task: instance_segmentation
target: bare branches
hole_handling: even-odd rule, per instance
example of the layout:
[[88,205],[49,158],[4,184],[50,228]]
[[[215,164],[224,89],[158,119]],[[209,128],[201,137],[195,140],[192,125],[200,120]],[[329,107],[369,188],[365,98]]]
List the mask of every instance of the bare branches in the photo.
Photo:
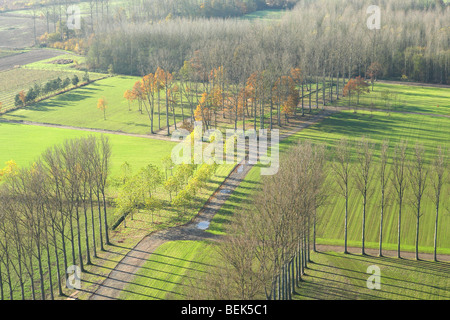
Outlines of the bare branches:
[[424,213],[422,210],[422,202],[423,198],[427,185],[428,173],[428,169],[425,163],[425,153],[423,145],[416,144],[414,151],[414,156],[408,168],[409,172],[409,179],[412,192],[412,204],[415,209],[416,223],[416,260],[419,260],[418,250],[419,242],[420,220]]
[[[0,213],[0,263],[7,267],[7,279],[11,278],[14,272],[19,281],[22,299],[25,299],[25,285],[27,281],[31,283],[31,298],[36,300],[38,291],[41,299],[54,298],[53,285],[55,275],[59,295],[63,295],[62,286],[62,275],[59,256],[63,255],[64,271],[68,268],[66,249],[66,240],[70,239],[73,265],[78,261],[82,270],[84,256],[90,263],[90,254],[89,223],[87,215],[88,204],[92,205],[94,201],[100,203],[103,198],[98,195],[103,192],[106,185],[110,152],[109,144],[106,138],[87,137],[65,142],[63,145],[48,149],[42,156],[42,160],[38,160],[29,168],[23,168],[7,176],[0,187],[0,198],[2,202]],[[78,252],[75,254],[75,231],[77,235]],[[82,214],[84,211],[84,231],[81,226]],[[35,286],[36,275],[39,282],[39,291]],[[13,288],[10,286],[10,298],[13,299]],[[81,246],[83,236],[85,241],[85,249]],[[91,223],[93,228],[94,220],[92,215]],[[94,157],[97,151],[99,157]],[[53,272],[55,265],[57,270]]]
[[345,211],[344,234],[344,252],[348,254],[348,210],[349,190],[351,155],[351,146],[347,139],[343,138],[338,143],[336,147],[334,156],[334,160],[331,164],[331,167],[335,176],[338,187],[338,191],[345,199]]

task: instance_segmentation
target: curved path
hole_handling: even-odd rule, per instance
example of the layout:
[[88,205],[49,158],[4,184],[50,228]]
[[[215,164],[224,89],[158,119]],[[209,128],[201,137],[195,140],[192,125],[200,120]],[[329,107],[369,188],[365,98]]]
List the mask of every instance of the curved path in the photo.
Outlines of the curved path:
[[[160,246],[166,242],[180,240],[197,240],[214,239],[218,236],[202,231],[203,227],[207,228],[212,220],[234,191],[245,178],[253,166],[244,162],[237,165],[232,172],[206,203],[197,216],[188,224],[181,226],[154,233],[146,237],[121,260],[104,281],[100,284],[95,292],[91,295],[90,300],[104,300],[119,299],[120,293],[133,279],[135,274],[149,258],[152,253]],[[290,132],[281,136],[280,139],[284,139],[310,126],[319,122],[330,115],[333,112],[328,111],[316,116]]]

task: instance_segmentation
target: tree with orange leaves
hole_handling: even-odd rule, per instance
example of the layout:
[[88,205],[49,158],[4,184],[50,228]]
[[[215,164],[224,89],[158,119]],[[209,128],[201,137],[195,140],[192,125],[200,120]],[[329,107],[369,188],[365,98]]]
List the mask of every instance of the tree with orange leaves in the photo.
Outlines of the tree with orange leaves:
[[103,97],[99,99],[97,104],[97,108],[103,112],[104,116],[104,120],[106,120],[106,111],[108,107],[108,104],[105,97]]
[[15,106],[18,107],[24,107],[26,103],[26,95],[24,91],[22,89],[15,97]]
[[343,90],[343,96],[346,97],[348,96],[349,98],[349,106],[351,106],[351,100],[352,94],[355,90],[356,88],[356,83],[355,79],[350,79],[345,86]]
[[263,100],[263,88],[264,86],[263,81],[264,81],[262,72],[253,72],[247,80],[246,89],[248,98],[252,104],[252,111],[254,119],[254,129],[257,130],[257,117],[258,101],[260,104],[260,116],[261,116]]
[[208,103],[210,99],[209,95],[205,92],[204,92],[194,113],[195,120],[198,121],[202,121],[204,130],[209,130],[209,126],[211,118],[210,115],[210,109],[208,105]]
[[123,96],[128,102],[129,111],[131,111],[131,103],[134,101],[135,97],[133,93],[133,91],[128,89],[124,92],[124,96]]
[[364,78],[363,78],[360,76],[359,76],[354,80],[356,80],[356,84],[357,102],[358,106],[359,105],[360,94],[370,93],[369,84],[365,82]]
[[158,130],[161,130],[161,116],[160,97],[160,93],[163,88],[164,90],[164,84],[163,80],[164,76],[164,71],[162,68],[158,67],[155,73],[155,80],[154,89],[157,95],[158,118]]
[[[173,76],[170,72],[166,71],[161,68],[158,68],[155,74],[157,83],[156,81],[158,96],[158,102],[159,100],[159,93],[161,89],[165,89],[165,93],[166,115],[166,123],[167,127],[168,135],[170,135],[169,112],[169,92],[171,89],[173,85]],[[160,122],[160,117],[159,120]]]
[[145,76],[144,76],[141,83],[141,87],[143,95],[147,98],[147,101],[149,106],[148,108],[145,102],[143,103],[149,117],[149,119],[151,123],[151,132],[153,135],[154,131],[153,129],[154,123],[154,97],[157,84],[157,81],[154,74],[151,73]]
[[282,112],[285,116],[285,120],[287,124],[289,121],[289,117],[295,114],[295,111],[299,102],[299,94],[296,88],[294,79],[290,76],[282,76],[276,81],[273,89],[275,98],[278,108],[278,124],[281,125],[280,116]]
[[175,130],[177,130],[176,115],[176,109],[175,109],[178,104],[178,100],[180,95],[180,88],[178,85],[174,84],[167,92],[168,97],[167,97],[170,109],[172,110],[172,114],[174,123]]
[[134,85],[133,84],[132,94],[135,100],[138,100],[138,102],[139,108],[138,106],[139,111],[141,114],[143,113],[142,104],[145,97],[142,89],[142,85],[141,81],[136,81]]
[[212,83],[211,96],[211,107],[214,113],[215,121],[215,127],[217,127],[217,111],[221,109],[224,114],[225,98],[225,76],[224,69],[221,65],[221,67],[215,68],[211,71],[210,76],[210,82]]
[[[304,76],[302,70],[299,68],[292,68],[290,74],[290,76],[292,80],[299,88],[301,87],[301,91],[302,109],[302,115],[303,117],[305,113],[304,108]],[[300,90],[299,91],[299,97],[300,95]]]
[[359,105],[360,94],[370,93],[369,86],[360,75],[358,77],[354,79],[350,79],[346,85],[343,90],[343,95],[344,97],[348,96],[349,98],[349,105],[351,105],[351,99],[352,93],[356,93],[357,95],[357,104]]

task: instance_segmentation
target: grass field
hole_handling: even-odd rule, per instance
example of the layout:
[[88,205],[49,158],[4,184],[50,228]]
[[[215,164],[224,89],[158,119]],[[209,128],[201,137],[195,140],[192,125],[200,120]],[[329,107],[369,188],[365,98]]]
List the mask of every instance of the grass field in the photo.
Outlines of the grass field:
[[[14,101],[15,96],[22,90],[26,93],[35,84],[44,86],[47,81],[55,79],[59,77],[64,81],[67,77],[71,79],[75,75],[77,75],[81,82],[85,73],[77,69],[76,67],[81,66],[85,63],[85,58],[75,55],[67,54],[29,64],[25,66],[0,72],[0,102],[2,102],[2,109],[0,113],[11,109],[15,108]],[[51,63],[61,59],[72,59],[74,62],[70,64],[59,64]],[[89,73],[90,80],[96,80],[105,76],[104,74],[94,73]],[[71,84],[69,89],[75,87]],[[47,96],[54,94],[50,92]]]
[[[30,69],[18,68],[0,72],[0,102],[2,102],[3,111],[13,109],[14,107],[14,98],[22,89],[26,93],[29,89],[31,87],[36,83],[44,85],[47,81],[55,79],[59,77],[63,80],[67,77],[72,78],[74,73],[60,70],[48,70]],[[83,74],[82,72],[77,72],[79,78],[82,78]]]
[[275,9],[271,10],[266,10],[256,11],[245,15],[239,18],[240,19],[254,21],[277,21],[282,19],[288,11],[282,10],[278,10]]
[[[449,299],[449,264],[444,262],[437,263],[334,253],[311,254],[313,260],[306,272],[305,282],[300,284],[294,299],[378,299]],[[392,145],[402,139],[407,139],[411,144],[417,141],[424,144],[429,162],[434,149],[438,143],[448,147],[447,135],[450,130],[450,124],[446,118],[405,114],[393,114],[389,115],[384,112],[357,112],[348,111],[334,115],[321,123],[291,137],[282,143],[281,150],[285,151],[299,140],[304,139],[324,143],[330,149],[341,136],[353,140],[367,134],[372,141],[379,143],[382,139],[389,138]],[[211,246],[203,243],[171,242],[159,248],[131,284],[127,286],[121,297],[125,299],[184,299],[193,280],[199,278],[203,269],[198,273],[190,268],[197,269],[200,264],[211,263],[214,250]],[[250,202],[252,194],[260,182],[259,166],[255,166],[214,218],[207,232],[225,236],[227,227],[237,209]],[[343,210],[342,201],[337,197],[320,214],[324,218],[320,220],[318,232],[319,236],[318,243],[343,245]],[[349,246],[360,246],[361,222],[361,201],[353,189],[351,199],[350,215]],[[420,250],[424,252],[431,252],[433,235],[434,211],[428,198],[425,207],[426,214],[422,219]],[[410,207],[406,206],[404,210],[403,229],[404,241],[403,250],[414,251],[415,220]],[[384,249],[396,249],[396,209],[394,205],[386,217]],[[366,243],[367,247],[378,248],[378,208],[373,204],[369,210],[367,225],[376,227],[368,227],[366,235],[370,241]],[[450,241],[448,229],[450,222],[450,215],[441,214],[439,243],[440,247],[439,253],[448,254],[450,250]],[[381,270],[382,290],[368,290],[366,283],[368,278],[367,267],[377,265]],[[210,258],[205,259],[205,251]],[[380,155],[377,148],[375,155]],[[443,201],[448,205],[448,198]]]
[[[4,115],[5,119],[31,121],[54,124],[58,124],[79,127],[100,129],[125,132],[129,133],[146,134],[150,134],[150,121],[145,109],[142,114],[138,111],[137,102],[132,107],[132,111],[128,110],[128,103],[123,97],[125,90],[130,89],[139,78],[135,77],[119,76],[100,80],[85,87],[79,88],[53,98],[41,102],[27,108],[18,110]],[[106,120],[104,120],[103,113],[97,109],[97,101],[104,96],[108,103],[108,107],[106,111]],[[161,94],[161,128],[166,127],[166,118],[164,96],[165,95]],[[158,132],[158,115],[156,112],[155,117],[154,130]],[[181,115],[181,111],[177,115],[177,122],[182,120]],[[172,114],[169,112],[170,124],[173,124]]]
[[[366,135],[374,142],[379,144],[385,138],[391,140],[391,147],[402,138],[409,141],[411,148],[417,140],[425,146],[429,162],[437,144],[449,147],[447,136],[450,131],[450,122],[444,118],[415,115],[394,114],[388,115],[381,112],[372,114],[360,112],[356,114],[350,111],[337,114],[281,143],[281,150],[286,149],[300,139],[323,143],[330,149],[341,137],[347,137],[350,141]],[[343,245],[344,233],[344,201],[338,196],[329,198],[329,204],[319,212],[318,243]],[[259,168],[255,167],[246,178],[212,222],[210,232],[222,234],[235,209],[241,206],[251,198],[251,193],[260,181]],[[360,246],[361,230],[362,201],[357,191],[353,188],[350,195],[349,218],[349,235],[350,245]],[[432,202],[426,196],[423,207],[424,215],[421,220],[420,250],[424,252],[431,252],[433,244],[435,211]],[[369,203],[367,219],[366,246],[376,248],[378,239],[379,211],[377,204],[379,200],[379,188],[378,183],[374,183],[374,195]],[[407,200],[404,208],[402,230],[404,238],[402,249],[410,251],[414,251],[415,223],[413,208],[409,205]],[[393,249],[397,241],[397,207],[394,202],[389,208],[385,217],[384,236],[384,249]],[[441,206],[443,212],[440,216],[439,252],[445,254],[450,252],[450,239],[448,229],[450,222],[450,215],[444,213],[449,204],[449,199],[443,199]],[[330,187],[334,184],[330,174]],[[380,152],[376,148],[375,157]]]
[[[99,136],[99,134],[86,132],[75,130],[51,128],[4,123],[0,123],[0,167],[7,161],[14,160],[20,165],[24,167],[29,165],[38,158],[45,149],[52,146],[63,142],[64,140],[93,134]],[[111,169],[112,175],[118,174],[121,165],[127,160],[134,168],[140,168],[150,164],[160,166],[162,158],[171,154],[171,150],[175,143],[163,141],[109,134],[107,135],[110,140],[112,148],[112,154]]]
[[[376,83],[374,87],[374,91],[360,96],[360,102],[357,107],[357,95],[351,96],[351,107],[371,109],[373,107],[377,109],[407,112],[426,113],[442,115],[450,115],[450,88],[412,86],[405,83],[405,85],[385,83]],[[341,107],[347,107],[350,105],[349,98],[345,97],[332,104]],[[389,95],[382,96],[388,91]]]
[[[86,58],[78,55],[66,52],[66,54],[52,58],[39,61],[25,65],[23,68],[30,69],[46,70],[57,71],[78,72],[77,67],[83,66],[86,62]],[[68,59],[73,60],[73,63],[63,64],[52,63],[61,59]],[[104,75],[96,73],[89,73],[91,80],[94,80]]]
[[[340,300],[450,300],[450,277],[448,277],[450,267],[449,263],[432,263],[434,262],[404,260],[386,257],[382,258],[356,255],[347,255],[340,253],[330,252],[326,253],[312,253],[312,263],[309,264],[306,273],[305,282],[301,283],[294,298],[300,300],[321,300],[325,299]],[[378,266],[380,270],[381,290],[371,290],[367,288],[367,281],[371,274],[367,273],[368,267],[373,265]]]
[[[26,167],[33,163],[40,155],[47,148],[60,143],[67,139],[71,139],[92,134],[99,136],[99,134],[83,132],[83,131],[19,125],[14,124],[0,123],[0,167],[3,167],[5,162],[11,160],[15,160],[20,167]],[[173,143],[164,141],[154,140],[116,135],[107,135],[110,140],[112,149],[111,166],[111,176],[118,175],[122,162],[127,161],[135,167],[140,168],[149,164],[161,166],[161,159],[170,154]],[[115,209],[109,207],[108,214],[108,221],[111,226],[117,219]],[[20,298],[19,288],[16,293],[16,298]],[[81,219],[81,226],[85,225],[83,216]],[[97,232],[96,239],[98,245],[100,240]],[[85,244],[82,242],[82,249],[85,253]],[[84,230],[82,230],[82,237],[84,237]],[[51,260],[54,261],[53,255]],[[26,292],[28,297],[29,291]],[[92,234],[90,236],[92,240]]]
[[[137,77],[123,76],[117,76],[97,81],[88,85],[26,107],[3,114],[3,119],[37,122],[95,129],[99,129],[141,134],[150,134],[150,120],[145,108],[140,112],[136,101],[131,104],[131,112],[127,101],[123,96],[125,90],[131,89],[136,81],[141,79]],[[162,130],[167,127],[166,121],[165,94],[161,91],[159,107],[155,97],[154,131]],[[213,117],[212,123],[216,122],[219,129],[234,129],[234,115],[226,111],[225,119],[221,113]],[[190,114],[190,107],[184,98],[183,111],[180,105],[175,106],[175,118],[178,124],[183,120],[182,113],[187,119]],[[55,72],[55,66],[42,62],[27,65],[30,70],[41,70],[46,67],[49,72]],[[105,120],[101,111],[97,109],[97,102],[101,97],[105,97],[108,103]],[[265,127],[268,128],[270,123],[269,107],[265,107]],[[290,123],[287,127],[282,119],[283,124],[282,131],[290,130],[298,120]],[[246,128],[253,128],[253,118],[246,117]],[[173,112],[172,107],[169,111],[169,125],[173,127]],[[273,110],[273,121],[276,129],[277,113]],[[305,99],[305,110],[309,109],[308,103]],[[242,127],[242,120],[238,120],[238,126]],[[260,120],[258,114],[257,127]]]

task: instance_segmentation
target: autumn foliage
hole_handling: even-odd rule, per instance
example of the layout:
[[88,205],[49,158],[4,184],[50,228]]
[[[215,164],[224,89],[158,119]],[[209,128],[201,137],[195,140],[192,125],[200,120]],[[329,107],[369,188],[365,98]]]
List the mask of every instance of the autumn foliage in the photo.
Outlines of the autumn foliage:
[[361,76],[360,76],[353,79],[350,79],[346,85],[343,90],[343,93],[344,97],[349,97],[349,101],[351,102],[351,98],[352,94],[356,94],[357,96],[357,104],[359,104],[359,99],[361,94],[370,93],[369,86]]

